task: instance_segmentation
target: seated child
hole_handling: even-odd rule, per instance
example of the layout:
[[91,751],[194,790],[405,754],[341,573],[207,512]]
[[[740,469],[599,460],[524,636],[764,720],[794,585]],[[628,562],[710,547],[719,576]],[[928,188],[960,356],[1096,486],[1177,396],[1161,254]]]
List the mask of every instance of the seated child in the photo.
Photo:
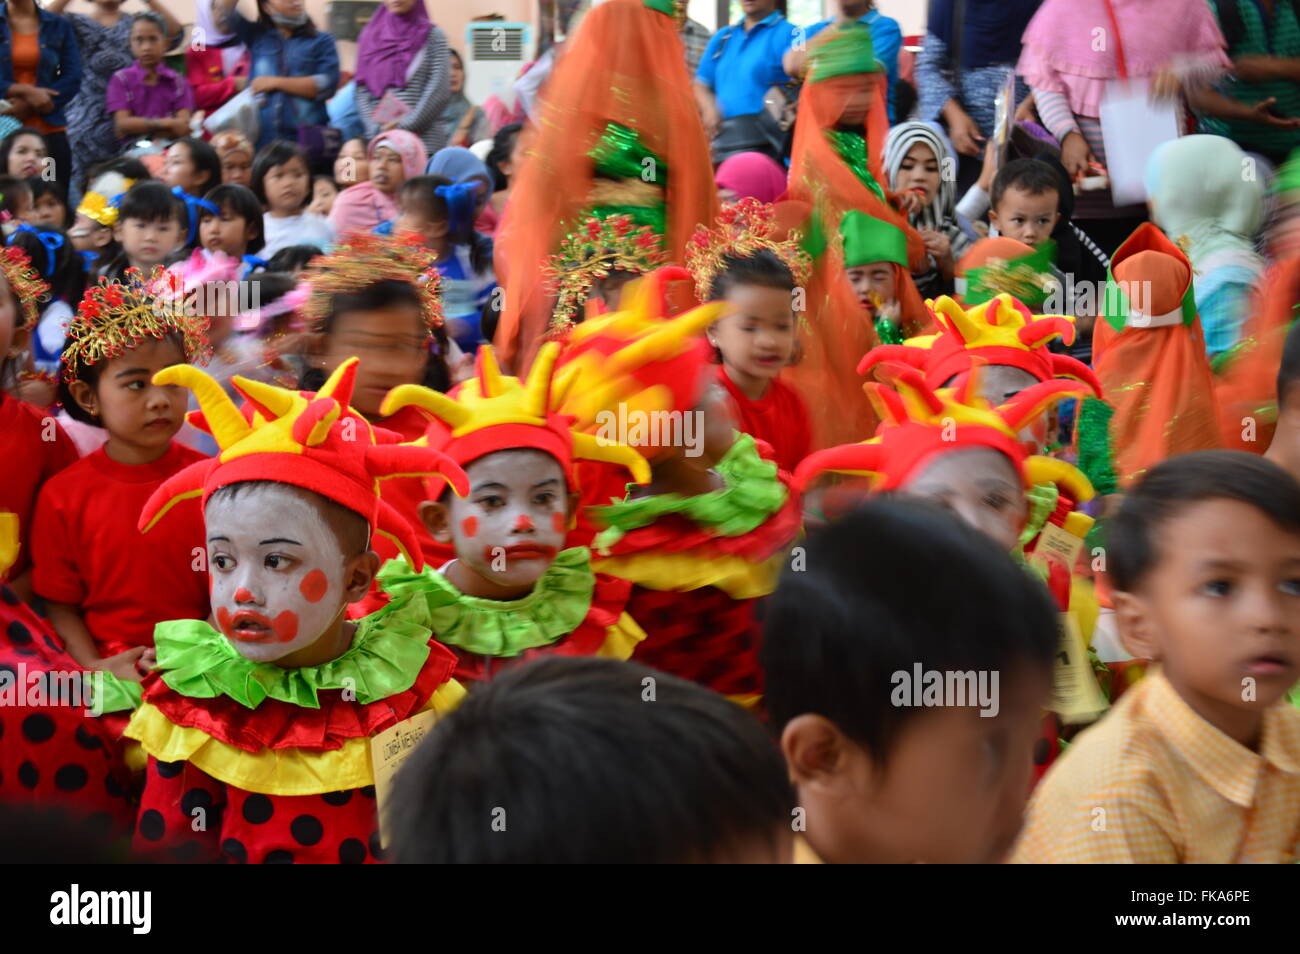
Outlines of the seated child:
[[5,239],[12,234],[18,223],[27,220],[31,215],[33,203],[33,193],[27,179],[8,175],[0,175],[0,221]]
[[438,255],[436,267],[442,279],[444,313],[448,322],[448,334],[465,353],[472,353],[483,339],[479,327],[480,313],[497,286],[492,267],[492,241],[472,230],[472,220],[477,194],[472,186],[454,184],[441,176],[419,176],[403,181],[398,197],[399,214],[393,222],[393,232],[414,232],[422,237],[424,246]]
[[[207,617],[209,600],[200,552],[204,541],[199,514],[183,505],[163,536],[146,540],[134,525],[141,506],[171,476],[204,456],[173,440],[183,423],[185,400],[176,388],[150,383],[157,370],[191,360],[201,347],[201,331],[169,305],[173,286],[160,268],[148,279],[129,271],[127,284],[101,282],[88,290],[71,325],[62,357],[61,402],[75,420],[105,428],[109,438],[102,447],[51,477],[41,490],[32,527],[33,591],[47,602],[49,617],[75,663],[86,669],[104,670],[120,681],[138,683],[152,658],[154,624],[167,619]],[[121,686],[122,692],[138,696],[138,687]]]
[[121,250],[113,229],[119,220],[119,208],[124,194],[138,181],[117,170],[109,170],[94,177],[90,180],[76,211],[73,227],[68,234],[76,250],[84,260],[87,273],[93,276],[101,266],[117,257]]
[[[222,184],[208,191],[203,200],[212,207],[199,211],[198,238],[200,247],[209,255],[219,252],[248,266],[247,270],[240,269],[245,274],[264,260],[259,257],[263,243],[263,215],[256,197],[250,189],[239,185]],[[211,208],[219,210],[214,213]]]
[[806,288],[812,263],[794,240],[777,241],[773,236],[772,208],[747,197],[724,211],[713,228],[698,227],[688,246],[686,263],[694,278],[699,301],[726,301],[730,307],[705,335],[721,368],[717,378],[726,390],[738,430],[772,446],[774,460],[783,470],[792,471],[811,449],[811,426],[803,400],[793,388],[778,379],[783,369],[798,360],[796,288]]
[[212,137],[210,145],[217,154],[220,162],[222,184],[251,186],[251,169],[255,153],[254,147],[242,133],[234,130],[225,130]]
[[37,227],[23,223],[10,239],[10,244],[25,251],[42,280],[49,285],[49,300],[42,305],[38,324],[31,336],[32,365],[36,371],[49,376],[49,391],[44,400],[34,400],[30,395],[24,398],[30,402],[47,407],[54,403],[53,387],[65,338],[65,328],[70,321],[85,289],[86,276],[82,261],[72,244],[61,229]]
[[369,738],[422,711],[446,714],[464,692],[450,676],[455,661],[398,602],[356,622],[345,618],[346,607],[366,594],[379,563],[370,545],[375,533],[391,534],[404,552],[419,554],[407,525],[377,498],[376,483],[394,473],[443,476],[465,493],[464,473],[441,454],[419,446],[374,445],[370,430],[347,409],[357,365],[356,359],[343,364],[315,396],[236,378],[235,384],[257,413],[250,424],[211,377],[191,366],[168,367],[153,377],[158,387],[181,385],[194,391],[222,454],[182,471],[156,490],[138,517],[149,538],[180,500],[201,497],[215,625],[208,618],[171,620],[157,626],[158,666],[126,731],[149,756],[135,839],[136,851],[173,860],[269,863],[360,863],[381,858]]
[[133,15],[129,39],[130,51],[136,62],[132,66],[119,70],[110,78],[105,95],[105,109],[112,114],[115,132],[124,147],[140,139],[167,140],[179,139],[189,135],[193,96],[186,80],[162,62],[167,46],[167,28],[161,16],[153,11]]
[[194,197],[201,196],[222,184],[222,161],[213,146],[201,139],[185,138],[170,145],[166,151],[161,181],[172,189],[179,188],[188,195]]
[[1300,484],[1274,464],[1243,452],[1207,451],[1177,456],[1158,464],[1137,481],[1107,525],[1107,561],[1122,638],[1132,654],[1157,660],[1160,667],[1129,689],[1109,715],[1077,737],[1035,792],[1014,860],[1031,863],[1291,863],[1300,847],[1300,817],[1294,809],[1300,796],[1300,713],[1283,698],[1300,676]]
[[506,662],[544,654],[595,655],[626,659],[645,634],[624,611],[631,589],[625,581],[593,571],[588,547],[564,547],[578,501],[573,471],[574,460],[604,461],[626,467],[637,480],[647,477],[645,461],[629,447],[571,431],[569,421],[552,407],[551,375],[559,346],[548,342],[538,353],[526,382],[501,374],[490,345],[479,349],[477,375],[448,395],[411,385],[396,388],[384,402],[385,413],[407,406],[419,407],[431,423],[426,440],[465,469],[471,491],[461,499],[442,493],[419,505],[419,517],[435,540],[455,550],[451,561],[419,573],[402,561],[389,561],[377,577],[384,592],[399,598],[414,596],[428,610],[430,627],[440,641],[458,654],[457,677],[469,681],[487,680]]
[[306,156],[299,147],[277,139],[261,149],[254,160],[250,187],[265,210],[263,226],[264,235],[263,258],[269,258],[285,246],[306,243],[328,248],[335,243],[335,230],[328,220],[307,211],[312,192],[310,170]]
[[844,247],[844,270],[860,305],[872,323],[877,339],[883,344],[901,344],[905,339],[924,333],[932,321],[915,283],[907,267],[906,235],[891,223],[851,210],[844,215],[839,228]]
[[1043,589],[991,540],[930,505],[879,498],[804,541],[805,564],[787,569],[769,602],[760,656],[766,680],[765,703],[805,815],[806,832],[796,847],[796,858],[834,863],[995,863],[1007,856],[1020,828],[1041,708],[1049,693],[1058,626],[1055,610]]
[[338,186],[331,176],[319,175],[313,177],[312,186],[312,198],[307,210],[313,214],[328,219],[334,200],[340,191]]
[[994,179],[989,213],[990,233],[1013,239],[1035,248],[1050,237],[1060,219],[1060,201],[1061,181],[1053,168],[1041,160],[1025,158],[1013,160],[1002,167]]
[[[450,715],[439,722],[399,771],[390,808],[397,863],[577,863],[644,864],[788,862],[792,851],[793,794],[780,753],[755,718],[711,691],[637,664],[602,659],[546,658],[513,669],[475,691]],[[500,816],[503,825],[479,824]]]
[[34,175],[27,180],[33,196],[33,207],[26,220],[38,227],[63,230],[69,227],[69,212],[66,197],[58,183]]
[[99,275],[114,281],[123,281],[127,268],[134,268],[146,275],[156,266],[166,264],[175,252],[185,245],[188,226],[188,215],[185,203],[159,181],[145,181],[134,184],[122,198],[113,234],[121,249],[117,256],[100,266]]

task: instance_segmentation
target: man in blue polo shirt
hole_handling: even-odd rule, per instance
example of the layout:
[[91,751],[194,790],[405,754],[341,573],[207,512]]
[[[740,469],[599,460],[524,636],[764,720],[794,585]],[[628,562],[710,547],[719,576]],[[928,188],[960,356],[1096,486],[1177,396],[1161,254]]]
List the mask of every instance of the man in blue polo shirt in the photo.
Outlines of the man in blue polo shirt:
[[791,81],[782,65],[782,57],[793,41],[797,29],[776,10],[777,0],[740,0],[744,18],[736,24],[725,26],[713,36],[705,50],[696,74],[695,88],[706,130],[712,139],[732,121],[742,117],[754,117],[764,111],[764,95],[769,87]]
[[797,30],[790,50],[784,58],[784,68],[792,75],[801,75],[805,66],[807,45],[820,33],[831,26],[842,26],[856,21],[867,26],[871,31],[874,54],[885,68],[888,85],[888,114],[891,125],[895,122],[895,87],[898,77],[898,57],[903,38],[901,28],[897,20],[883,15],[875,7],[874,0],[839,0],[840,17],[826,19],[808,27]]

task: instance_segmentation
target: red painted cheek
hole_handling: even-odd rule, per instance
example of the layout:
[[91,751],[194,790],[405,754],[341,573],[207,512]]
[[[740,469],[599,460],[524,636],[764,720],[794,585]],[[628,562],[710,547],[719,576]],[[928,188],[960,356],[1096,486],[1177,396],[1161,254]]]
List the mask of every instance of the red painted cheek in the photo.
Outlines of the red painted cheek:
[[288,642],[295,638],[298,633],[299,620],[296,614],[291,611],[286,610],[277,615],[272,621],[271,625],[278,642]]
[[231,628],[230,623],[230,612],[224,607],[219,607],[216,612],[216,617],[220,628],[223,632],[228,634]]
[[558,512],[551,513],[551,521],[553,530],[557,533],[562,533],[566,531],[567,527],[567,522],[565,514]]
[[463,535],[467,537],[472,538],[476,536],[478,531],[478,518],[472,515],[463,519],[461,527]]
[[314,569],[307,574],[300,583],[300,591],[305,599],[311,603],[317,603],[325,596],[329,587],[328,581],[324,573],[319,569]]
[[255,598],[247,588],[239,587],[234,594],[234,599],[237,603],[250,602],[255,602]]

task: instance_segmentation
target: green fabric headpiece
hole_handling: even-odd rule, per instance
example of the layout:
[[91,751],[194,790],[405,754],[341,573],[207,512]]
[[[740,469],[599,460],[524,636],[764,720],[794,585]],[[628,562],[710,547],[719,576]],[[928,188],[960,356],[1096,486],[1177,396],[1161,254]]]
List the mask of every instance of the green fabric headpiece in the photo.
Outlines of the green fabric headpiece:
[[870,29],[855,22],[835,31],[829,39],[815,48],[810,54],[809,82],[817,82],[839,76],[880,72],[882,67],[875,58]]
[[1032,310],[1042,305],[1058,283],[1052,275],[1052,268],[1055,258],[1055,242],[1047,239],[1031,252],[1012,259],[990,259],[985,265],[971,268],[959,274],[956,282],[958,295],[966,307],[972,307],[990,301],[999,294],[1010,294]]
[[1274,194],[1284,194],[1300,192],[1300,149],[1293,151],[1287,161],[1278,169],[1270,190]]
[[908,264],[906,236],[901,229],[891,223],[868,215],[858,210],[851,210],[842,217],[840,231],[844,244],[844,265],[850,268],[885,261],[896,263],[906,268]]
[[671,17],[676,15],[675,5],[673,0],[642,0],[643,4],[650,9]]
[[[668,169],[665,160],[645,146],[636,131],[618,123],[610,122],[588,154],[595,162],[595,173],[615,179],[636,179],[665,187]],[[654,178],[646,180],[642,177],[647,169],[652,170]]]

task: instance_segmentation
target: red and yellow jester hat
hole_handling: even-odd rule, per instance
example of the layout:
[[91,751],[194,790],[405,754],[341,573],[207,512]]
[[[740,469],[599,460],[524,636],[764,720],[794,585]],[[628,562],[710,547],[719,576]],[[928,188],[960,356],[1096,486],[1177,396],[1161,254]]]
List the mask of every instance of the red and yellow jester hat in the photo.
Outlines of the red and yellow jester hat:
[[387,394],[380,412],[387,417],[403,407],[415,406],[427,413],[434,425],[427,433],[429,443],[462,467],[494,451],[525,448],[540,450],[554,457],[563,466],[570,488],[575,486],[571,467],[575,458],[619,464],[627,468],[637,482],[649,481],[648,465],[636,452],[627,447],[573,431],[573,418],[562,415],[553,407],[552,376],[560,345],[550,341],[541,346],[525,382],[501,373],[491,346],[479,346],[475,378],[462,383],[449,395],[418,385],[401,385]]
[[313,491],[367,518],[373,531],[391,539],[411,565],[419,569],[421,552],[409,523],[379,496],[379,480],[390,477],[425,475],[443,477],[460,496],[469,492],[464,471],[441,452],[420,444],[375,444],[373,432],[348,409],[359,359],[350,358],[339,366],[316,394],[303,393],[236,376],[230,380],[256,413],[249,422],[216,380],[194,365],[173,365],[154,375],[155,385],[182,385],[195,392],[207,426],[221,450],[217,456],[189,466],[162,484],[147,502],[140,519],[140,529],[147,532],[177,501],[202,495],[203,503],[219,488],[239,482],[272,481]]
[[1028,372],[1040,383],[1059,377],[1074,378],[1087,384],[1100,395],[1100,382],[1088,366],[1071,356],[1052,353],[1046,345],[1058,336],[1067,344],[1073,343],[1075,333],[1073,318],[1062,315],[1034,316],[1024,304],[1007,294],[999,294],[990,301],[965,309],[949,296],[941,296],[931,304],[941,331],[936,335],[912,339],[901,345],[885,345],[876,348],[864,356],[857,369],[862,375],[881,362],[899,362],[920,370],[931,390],[943,387],[956,376],[967,374],[976,364],[1013,366]]
[[[720,303],[703,304],[669,319],[668,288],[673,283],[691,279],[689,271],[668,265],[649,274],[624,291],[622,310],[576,325],[562,353],[556,380],[557,403],[563,412],[574,416],[578,430],[589,430],[598,426],[601,412],[618,413],[621,408],[630,413],[686,412],[696,407],[709,383],[712,352],[701,332],[720,317],[727,305]],[[638,450],[648,458],[654,457],[661,448],[638,445]]]
[[1024,390],[995,410],[978,396],[978,372],[969,375],[957,389],[931,390],[916,368],[887,362],[877,372],[889,385],[873,382],[863,385],[882,419],[877,436],[865,442],[829,448],[810,455],[796,468],[795,487],[801,492],[815,476],[826,471],[875,477],[873,491],[895,490],[932,458],[959,448],[988,447],[1009,457],[1027,486],[1045,482],[1056,483],[1077,502],[1092,498],[1093,490],[1085,477],[1067,462],[1026,453],[1016,434],[1051,404],[1063,398],[1091,394],[1091,388],[1082,382],[1059,380],[1041,382]]

